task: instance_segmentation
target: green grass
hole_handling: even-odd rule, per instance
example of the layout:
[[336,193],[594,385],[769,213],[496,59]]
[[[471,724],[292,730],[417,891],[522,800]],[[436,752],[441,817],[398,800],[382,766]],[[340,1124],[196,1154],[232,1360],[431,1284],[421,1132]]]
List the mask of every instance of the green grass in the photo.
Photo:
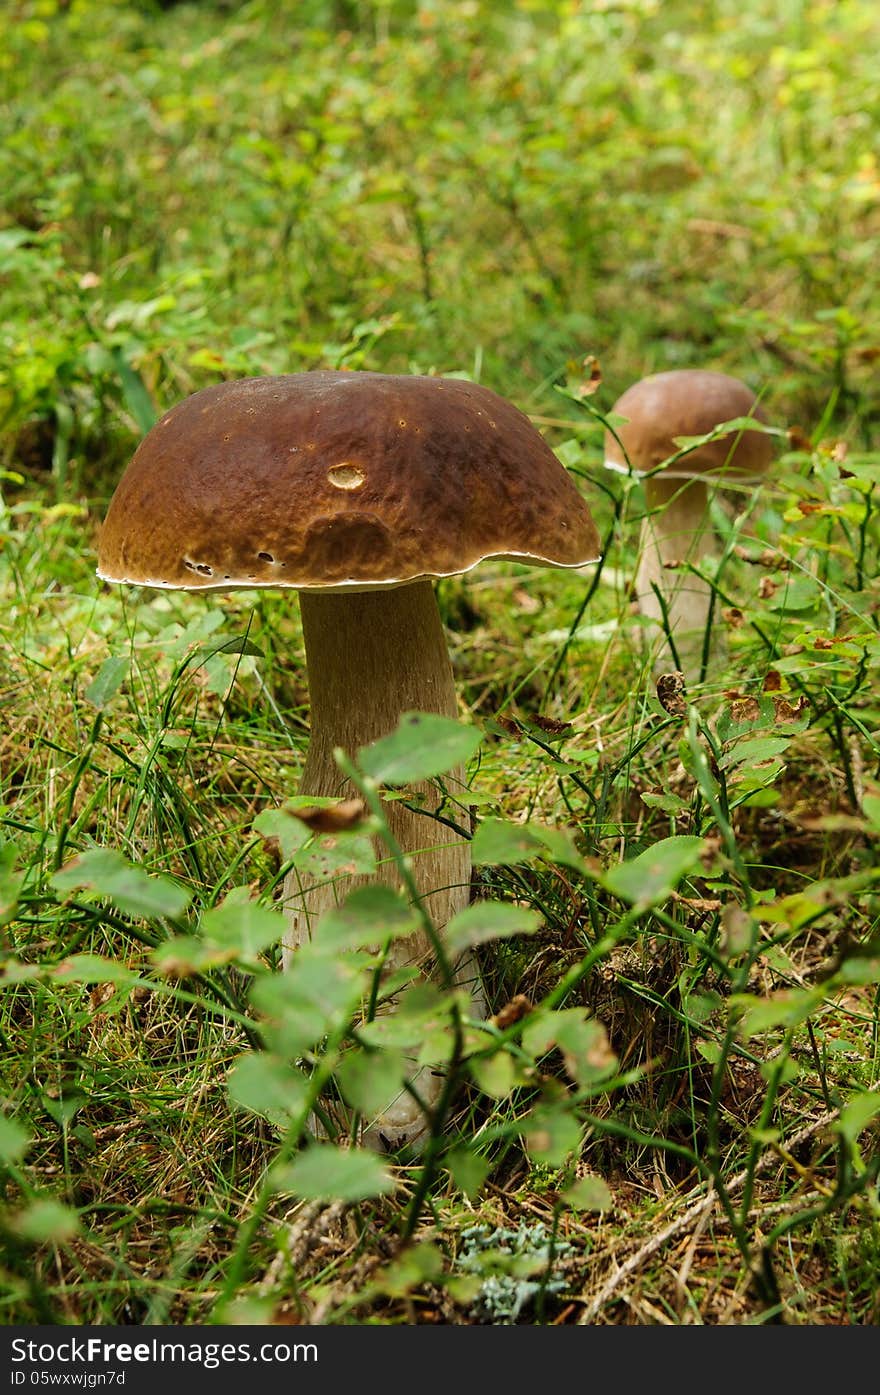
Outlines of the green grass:
[[[687,5],[451,4],[146,5],[31,0],[0,18],[3,117],[0,234],[0,925],[3,933],[0,1322],[765,1323],[863,1324],[877,1322],[877,841],[880,834],[876,485],[877,185],[870,3],[712,4],[696,24]],[[479,950],[492,1012],[516,1001],[523,1015],[491,1032],[467,1026],[447,1002],[434,1026],[460,1086],[425,1155],[357,1175],[328,1162],[324,1196],[302,1169],[302,1124],[339,1047],[387,1070],[351,1011],[343,973],[314,1040],[298,1045],[265,1008],[282,991],[297,1021],[296,976],[281,987],[271,921],[254,920],[248,897],[269,913],[287,861],[310,854],[289,818],[273,843],[264,819],[295,792],[308,737],[308,694],[296,600],[266,593],[218,598],[127,592],[96,583],[94,538],[111,489],[140,435],[171,402],[219,378],[340,366],[471,374],[529,410],[583,488],[606,545],[602,578],[494,564],[438,586],[464,721],[483,733],[470,767],[477,897],[539,911],[541,928]],[[719,499],[715,629],[725,655],[679,711],[658,701],[646,634],[627,597],[644,499],[638,486],[601,470],[602,423],[558,388],[577,387],[586,354],[601,359],[600,414],[643,372],[692,365],[738,373],[758,391],[777,426],[798,425],[768,486]]]

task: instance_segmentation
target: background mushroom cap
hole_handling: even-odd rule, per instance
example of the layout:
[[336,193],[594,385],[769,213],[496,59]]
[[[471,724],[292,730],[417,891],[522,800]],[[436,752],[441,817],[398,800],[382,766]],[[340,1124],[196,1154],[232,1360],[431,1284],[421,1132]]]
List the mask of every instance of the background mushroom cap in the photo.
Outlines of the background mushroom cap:
[[342,371],[241,379],[204,389],[176,405],[146,434],[113,495],[100,536],[98,575],[108,581],[167,588],[277,587],[363,589],[464,572],[490,556],[568,567],[596,560],[600,551],[596,525],[570,477],[524,414],[492,391],[464,380]]
[[[605,434],[605,462],[608,467],[629,473],[627,455],[635,474],[652,470],[679,450],[674,438],[705,435],[722,422],[751,415],[765,424],[768,419],[748,386],[736,378],[706,370],[675,370],[646,377],[627,389],[614,404],[613,413],[628,418],[616,431],[626,452],[610,432]],[[684,478],[726,472],[741,476],[761,476],[768,467],[773,455],[772,438],[760,432],[746,430],[741,433],[733,433],[696,448],[674,464],[669,474]]]

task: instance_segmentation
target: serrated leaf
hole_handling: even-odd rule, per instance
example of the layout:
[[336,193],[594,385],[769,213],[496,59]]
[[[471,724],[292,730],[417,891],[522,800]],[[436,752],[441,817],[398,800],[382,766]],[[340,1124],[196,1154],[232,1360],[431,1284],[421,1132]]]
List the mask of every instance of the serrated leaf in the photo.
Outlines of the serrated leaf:
[[425,713],[409,712],[403,714],[396,731],[358,752],[357,762],[363,772],[380,784],[401,785],[431,779],[466,763],[476,751],[481,739],[481,733],[473,727],[467,727],[453,719]]
[[606,887],[612,894],[637,907],[646,909],[667,900],[684,876],[699,869],[703,840],[699,837],[682,835],[662,840],[634,858],[606,871],[603,880]]
[[102,710],[119,688],[129,672],[130,660],[129,656],[110,656],[104,662],[84,694],[85,700]]
[[50,884],[61,893],[79,889],[87,889],[107,898],[116,908],[131,916],[147,918],[179,917],[190,903],[191,894],[169,878],[161,875],[149,875],[141,868],[133,865],[115,850],[101,848],[88,851],[74,858],[51,877]]
[[394,1190],[395,1182],[376,1154],[364,1149],[346,1149],[336,1145],[310,1144],[296,1159],[292,1165],[274,1170],[271,1180],[275,1191],[287,1192],[304,1199],[326,1202],[355,1202],[387,1194]]
[[610,1210],[613,1206],[613,1199],[607,1183],[600,1177],[594,1174],[587,1174],[577,1180],[562,1192],[562,1200],[575,1209],[599,1212]]
[[501,902],[480,901],[469,906],[454,916],[446,925],[444,937],[449,952],[454,955],[468,948],[497,939],[505,939],[517,935],[530,935],[536,933],[542,925],[542,917],[535,911]]

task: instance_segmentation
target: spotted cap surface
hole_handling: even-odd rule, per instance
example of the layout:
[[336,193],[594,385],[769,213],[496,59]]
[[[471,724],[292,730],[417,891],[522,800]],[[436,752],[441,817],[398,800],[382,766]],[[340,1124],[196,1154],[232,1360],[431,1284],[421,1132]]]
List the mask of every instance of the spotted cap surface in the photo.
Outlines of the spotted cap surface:
[[[627,389],[614,404],[613,413],[627,418],[626,423],[615,429],[626,452],[609,431],[605,437],[605,465],[628,474],[627,455],[635,474],[654,469],[680,449],[674,438],[706,435],[722,422],[751,416],[766,424],[767,418],[748,385],[733,377],[706,370],[675,370],[646,377]],[[773,456],[772,438],[758,431],[733,432],[696,448],[672,465],[669,474],[680,477],[731,472],[740,477],[763,475]]]
[[364,589],[465,572],[486,558],[511,558],[567,568],[597,560],[600,549],[595,524],[571,478],[525,415],[493,391],[462,380],[359,372],[318,371],[234,381],[203,389],[175,406],[145,436],[114,492],[100,535],[98,576],[107,581],[163,588],[222,589],[261,587]]

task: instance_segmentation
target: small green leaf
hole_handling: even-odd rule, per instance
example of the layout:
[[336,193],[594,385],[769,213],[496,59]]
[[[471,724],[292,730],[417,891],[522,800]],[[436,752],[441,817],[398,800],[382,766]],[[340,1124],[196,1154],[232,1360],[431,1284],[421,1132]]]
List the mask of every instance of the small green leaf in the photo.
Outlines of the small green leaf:
[[0,1114],[0,1163],[16,1162],[23,1156],[31,1141],[29,1133],[16,1120]]
[[305,944],[297,950],[287,971],[282,974],[257,976],[251,998],[257,1011],[265,1016],[264,1031],[274,1048],[283,1055],[297,1056],[311,1048],[344,1018],[350,1017],[361,1000],[362,978],[351,955],[323,955],[314,944]]
[[526,1149],[533,1160],[557,1167],[563,1166],[571,1153],[579,1151],[581,1140],[581,1127],[565,1100],[552,1101],[548,1100],[540,1104],[525,1117],[524,1124]]
[[125,679],[130,669],[130,656],[110,656],[104,662],[94,679],[85,691],[84,696],[87,701],[99,709],[104,708]]
[[794,1027],[804,1020],[823,1003],[825,995],[825,987],[821,985],[811,989],[782,990],[764,999],[743,995],[730,1001],[743,1005],[745,1009],[739,1028],[741,1040],[747,1040],[753,1036],[781,1027]]
[[141,868],[132,865],[120,854],[111,849],[97,848],[74,858],[51,877],[51,885],[61,893],[84,888],[105,897],[118,909],[132,916],[145,918],[168,917],[175,918],[180,916],[191,900],[190,893],[168,877],[149,875]]
[[500,819],[487,818],[479,824],[472,842],[472,858],[475,865],[513,865],[531,860],[544,852],[544,844],[527,825],[516,825]]
[[24,882],[24,873],[14,869],[18,858],[18,850],[11,841],[2,841],[0,845],[0,926],[7,924],[14,916],[18,903],[19,896]]
[[253,1113],[261,1115],[283,1128],[304,1109],[309,1083],[308,1078],[303,1072],[283,1059],[266,1052],[248,1052],[236,1060],[228,1079],[227,1087],[233,1102]]
[[610,1047],[605,1029],[599,1021],[590,1017],[584,1008],[542,1011],[530,1018],[522,1033],[522,1045],[525,1050],[539,1058],[554,1044],[561,1050],[566,1070],[571,1078],[585,1087],[605,1078],[616,1069],[617,1059]]
[[364,1114],[370,1120],[386,1111],[390,1102],[400,1094],[407,1071],[408,1057],[401,1051],[390,1047],[380,1051],[370,1052],[353,1049],[346,1053],[336,1070],[336,1078],[343,1095],[350,1105]]
[[216,652],[246,655],[257,657],[264,657],[264,651],[252,641],[244,636],[231,639],[220,645]]
[[673,836],[657,843],[638,856],[609,869],[604,875],[604,884],[612,894],[640,908],[646,909],[667,900],[684,876],[699,869],[704,840],[695,836]]
[[281,809],[272,809],[261,812],[254,820],[252,826],[255,832],[268,839],[277,839],[284,862],[290,861],[298,850],[311,838],[312,834],[306,825],[299,819]]
[[600,1177],[594,1174],[587,1174],[577,1180],[562,1193],[562,1199],[573,1209],[600,1212],[612,1209],[613,1199],[607,1183]]
[[408,936],[421,924],[417,912],[397,893],[387,886],[375,884],[356,889],[348,896],[343,906],[326,911],[320,919],[314,942],[321,952],[332,953],[347,949],[374,946],[383,947],[387,940]]
[[425,1284],[437,1281],[443,1273],[443,1256],[441,1251],[430,1242],[422,1241],[409,1244],[396,1259],[376,1276],[375,1281],[378,1290],[390,1297],[401,1298]]
[[13,1229],[22,1239],[35,1244],[62,1243],[77,1234],[80,1228],[79,1219],[76,1212],[51,1198],[36,1200],[14,1216]]
[[841,1134],[851,1145],[855,1144],[861,1132],[880,1112],[880,1091],[871,1090],[854,1095],[841,1110],[839,1118],[834,1125],[835,1130]]
[[464,1145],[451,1149],[444,1160],[456,1187],[463,1192],[472,1203],[477,1199],[492,1165],[483,1155]]
[[468,948],[493,940],[509,938],[516,935],[530,935],[536,933],[542,924],[542,917],[535,911],[500,902],[478,901],[453,917],[446,925],[444,936],[449,952],[455,954]]
[[481,733],[473,727],[467,727],[452,719],[424,713],[410,712],[402,715],[398,729],[358,752],[358,763],[363,772],[378,783],[396,785],[409,784],[439,776],[468,761],[475,752],[481,740]]
[[271,945],[280,941],[287,930],[287,921],[282,913],[262,906],[250,899],[241,899],[240,893],[247,895],[247,888],[235,888],[226,896],[221,904],[203,915],[200,922],[200,933],[206,945],[234,951],[238,957],[252,960]]
[[[148,390],[139,372],[126,359],[121,347],[115,345],[111,352],[120,380],[124,401],[129,411],[143,434],[147,433],[155,424],[158,414]],[[159,300],[154,304],[162,304]]]
[[390,1193],[396,1185],[377,1155],[364,1149],[346,1149],[336,1144],[331,1145],[311,1144],[297,1158],[291,1166],[276,1169],[271,1178],[275,1191],[290,1193],[301,1198],[326,1202],[355,1202]]
[[514,1061],[506,1050],[500,1050],[488,1056],[478,1056],[470,1058],[468,1062],[470,1073],[481,1090],[486,1094],[496,1099],[503,1099],[509,1095],[517,1082],[517,1074]]

